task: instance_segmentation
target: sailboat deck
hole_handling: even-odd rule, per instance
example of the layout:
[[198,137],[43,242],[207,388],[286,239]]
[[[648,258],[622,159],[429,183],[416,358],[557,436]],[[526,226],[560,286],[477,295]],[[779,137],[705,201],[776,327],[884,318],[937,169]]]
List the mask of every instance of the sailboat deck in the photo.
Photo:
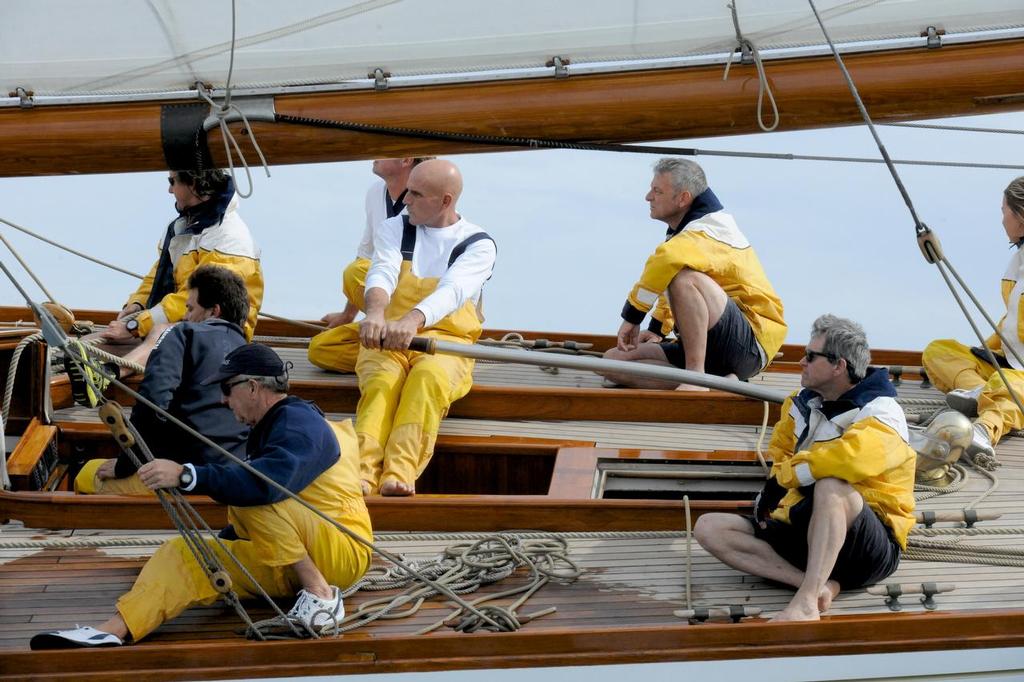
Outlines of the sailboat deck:
[[[592,372],[521,365],[477,360],[474,369],[474,385],[520,387],[577,388],[595,389],[602,387],[602,378]],[[275,347],[283,360],[291,361],[294,366],[290,373],[294,380],[323,381],[339,387],[357,387],[355,374],[340,374],[323,370],[309,363],[306,348]],[[795,390],[799,385],[799,373],[767,371],[750,378],[751,383],[789,391]],[[905,379],[898,388],[901,397],[917,399],[942,399],[942,394],[931,386],[921,387],[921,381]]]
[[[157,540],[171,536],[167,532],[111,531],[38,531],[12,523],[0,528],[0,649],[25,649],[32,633],[77,623],[97,623],[109,616],[116,597],[127,590]],[[686,535],[678,533],[568,535],[569,555],[584,571],[574,584],[549,583],[519,611],[526,615],[554,605],[558,611],[525,625],[526,630],[679,625],[684,623],[671,612],[685,607]],[[953,583],[956,590],[936,597],[940,612],[1024,608],[1024,595],[1019,591],[1020,568],[960,563],[904,560],[898,571],[885,582],[915,585],[924,582]],[[692,543],[692,605],[699,606],[734,604],[759,607],[769,614],[782,608],[792,593],[726,567]],[[978,511],[1002,512],[1002,519],[983,523],[982,527],[1010,529],[1024,527],[1024,441],[1012,437],[999,447],[998,489],[976,507]],[[240,622],[230,609],[213,606],[192,610],[164,626],[141,646],[152,646],[161,642],[219,639],[239,640]],[[379,528],[383,546],[412,560],[435,556],[445,547],[469,536],[393,534]],[[412,618],[374,623],[350,637],[408,635],[448,614],[449,608],[434,600]],[[990,488],[989,480],[971,469],[967,484],[958,492],[921,502],[920,510],[959,510]],[[890,613],[883,599],[858,589],[838,596],[828,617]],[[41,544],[55,538],[122,538],[141,538],[139,545],[69,549],[45,548]],[[1020,535],[991,535],[962,539],[958,544],[1024,548]],[[349,612],[381,593],[356,594],[346,602]],[[505,589],[523,579],[521,572],[503,582],[483,589],[479,594]],[[916,596],[902,598],[905,614],[924,612]],[[254,605],[250,614],[257,619],[272,616],[268,607]],[[36,547],[12,546],[25,540]]]

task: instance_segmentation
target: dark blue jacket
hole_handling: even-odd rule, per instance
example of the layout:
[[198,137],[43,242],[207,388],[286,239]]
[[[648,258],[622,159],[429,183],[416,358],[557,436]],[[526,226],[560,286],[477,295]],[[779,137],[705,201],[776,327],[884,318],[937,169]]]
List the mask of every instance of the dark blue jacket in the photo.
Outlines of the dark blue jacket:
[[[220,401],[222,397],[219,385],[204,386],[199,382],[216,371],[230,351],[246,343],[242,330],[235,324],[216,318],[199,323],[180,322],[162,334],[148,359],[143,380],[139,389],[140,394],[237,456],[242,457],[249,428],[237,420],[229,408]],[[156,457],[183,463],[203,464],[209,461],[219,461],[222,457],[218,452],[163,418],[140,402],[133,410],[131,420]],[[115,473],[119,479],[131,475],[136,469],[127,454],[122,453],[118,458]]]
[[[340,447],[332,429],[325,420],[322,412],[312,403],[290,396],[274,405],[252,429],[246,447],[249,465],[292,492],[297,494],[338,461],[340,454]],[[236,506],[257,506],[275,503],[285,499],[286,495],[237,464],[227,463],[196,466],[196,484],[192,492],[196,494],[206,494],[221,503]]]

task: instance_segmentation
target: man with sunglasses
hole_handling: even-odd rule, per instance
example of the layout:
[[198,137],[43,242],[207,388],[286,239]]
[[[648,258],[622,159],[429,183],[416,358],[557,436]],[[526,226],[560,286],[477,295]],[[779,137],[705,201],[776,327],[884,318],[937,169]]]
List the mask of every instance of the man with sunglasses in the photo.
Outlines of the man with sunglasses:
[[239,274],[245,283],[249,301],[249,310],[243,326],[247,339],[252,337],[263,295],[263,279],[258,250],[248,228],[237,212],[239,201],[232,178],[222,169],[203,171],[170,171],[168,178],[168,192],[173,195],[175,207],[179,214],[167,227],[158,247],[159,257],[136,291],[131,295],[118,316],[100,336],[108,343],[131,345],[144,338],[155,328],[181,320],[185,315],[187,292],[186,283],[190,274],[200,265],[209,264],[225,267]]
[[[316,405],[288,395],[288,370],[273,350],[257,343],[238,346],[203,383],[216,389],[238,420],[252,427],[245,447],[246,466],[238,461],[185,465],[161,458],[147,463],[138,470],[140,479],[150,490],[176,488],[185,493],[205,494],[228,506],[231,532],[222,532],[220,541],[238,563],[226,556],[214,540],[206,539],[240,600],[260,597],[254,581],[271,597],[299,596],[287,617],[301,630],[314,631],[344,618],[341,591],[362,577],[371,564],[372,553],[368,546],[339,529],[340,525],[367,542],[373,541],[369,515],[360,489],[358,444],[351,422],[328,423]],[[130,639],[136,642],[191,606],[212,604],[221,596],[182,537],[165,542],[144,566],[131,590],[118,599],[115,614],[99,626],[40,633],[31,639],[31,649],[120,646]],[[318,509],[331,523],[307,508]]]
[[797,588],[794,598],[774,620],[817,620],[842,589],[851,589],[878,582],[894,572],[914,521],[913,490],[916,454],[908,444],[908,427],[885,369],[869,368],[870,354],[862,327],[851,321],[825,314],[815,321],[801,367],[802,390],[789,397],[782,406],[782,417],[774,429],[768,455],[773,462],[770,477],[755,502],[753,518],[721,513],[701,516],[694,529],[695,538],[709,552],[733,568]]
[[[249,309],[248,295],[242,277],[227,268],[207,265],[195,270],[188,279],[185,320],[168,328],[154,341],[148,339],[130,355],[147,352],[149,357],[139,391],[142,396],[236,455],[243,454],[249,427],[238,422],[228,407],[222,403],[220,391],[216,385],[203,385],[201,381],[217,370],[228,353],[246,343],[242,328]],[[131,421],[156,457],[181,462],[203,463],[218,461],[222,458],[217,450],[188,434],[146,405],[139,402],[133,409]],[[135,464],[126,452],[114,459],[87,461],[75,479],[75,490],[80,493],[132,494],[151,494],[135,474]],[[95,405],[97,397],[83,377],[73,375],[73,391],[91,396]],[[110,364],[105,370],[115,376],[122,369]],[[92,371],[94,381],[99,372]]]

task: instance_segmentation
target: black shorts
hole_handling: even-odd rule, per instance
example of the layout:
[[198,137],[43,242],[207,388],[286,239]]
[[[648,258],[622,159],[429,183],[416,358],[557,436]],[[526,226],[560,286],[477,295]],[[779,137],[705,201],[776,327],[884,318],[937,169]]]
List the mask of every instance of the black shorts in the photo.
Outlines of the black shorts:
[[[761,370],[762,362],[758,343],[749,323],[737,306],[734,300],[730,298],[721,317],[708,333],[705,361],[705,373],[718,376],[734,374],[741,380],[747,379]],[[684,349],[679,341],[661,342],[661,347],[670,363],[682,369],[686,366]]]
[[[829,578],[837,581],[843,590],[852,589],[876,583],[891,575],[898,567],[900,556],[900,547],[889,530],[866,503],[849,529]],[[801,570],[805,570],[807,561],[807,535],[813,504],[813,493],[790,508],[790,523],[769,519],[766,528],[762,529],[753,517],[749,517],[756,537],[768,543],[783,559]]]

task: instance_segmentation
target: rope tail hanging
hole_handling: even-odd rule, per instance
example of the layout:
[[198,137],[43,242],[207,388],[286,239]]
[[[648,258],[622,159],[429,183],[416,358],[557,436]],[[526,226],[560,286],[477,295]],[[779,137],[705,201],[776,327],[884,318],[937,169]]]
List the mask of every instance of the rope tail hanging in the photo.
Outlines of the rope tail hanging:
[[[938,238],[919,217],[912,200],[894,164],[881,140],[857,88],[816,7],[814,0],[808,0],[810,6],[859,110],[900,193],[913,220],[919,247],[927,262],[936,265],[946,284],[983,348],[987,348],[985,338],[950,279],[950,272],[967,295],[1000,339],[1003,348],[1008,348],[1023,366],[1024,362],[1004,337],[1001,331],[943,253]],[[987,358],[995,367],[1008,392],[1019,410],[1024,414],[1024,402],[1007,380],[1003,370],[989,349]],[[995,462],[975,462],[981,467]]]
[[[737,46],[733,53],[739,52],[741,56],[741,63],[753,62],[758,74],[757,119],[759,127],[765,132],[775,131],[780,122],[779,111],[758,50],[754,43],[745,37],[741,31],[736,4],[737,0],[733,0],[726,6],[730,9],[737,41]],[[773,121],[770,126],[765,124],[764,119],[763,101],[766,93],[772,110]],[[723,81],[727,80],[732,62],[732,57],[726,61],[726,66],[723,76]]]
[[[245,112],[231,101],[232,95],[231,84],[233,73],[236,50],[237,20],[237,0],[231,0],[231,37],[228,75],[226,80],[224,102],[218,107],[202,83],[196,83],[196,89],[200,97],[208,103],[221,133],[225,154],[236,190],[241,198],[248,198],[252,196],[254,189],[252,174],[248,163],[227,123],[227,116],[232,113],[238,115],[268,178],[271,176],[267,161],[259,145]],[[232,146],[243,166],[247,177],[248,189],[244,193],[240,190],[236,177],[234,157],[231,150]]]

